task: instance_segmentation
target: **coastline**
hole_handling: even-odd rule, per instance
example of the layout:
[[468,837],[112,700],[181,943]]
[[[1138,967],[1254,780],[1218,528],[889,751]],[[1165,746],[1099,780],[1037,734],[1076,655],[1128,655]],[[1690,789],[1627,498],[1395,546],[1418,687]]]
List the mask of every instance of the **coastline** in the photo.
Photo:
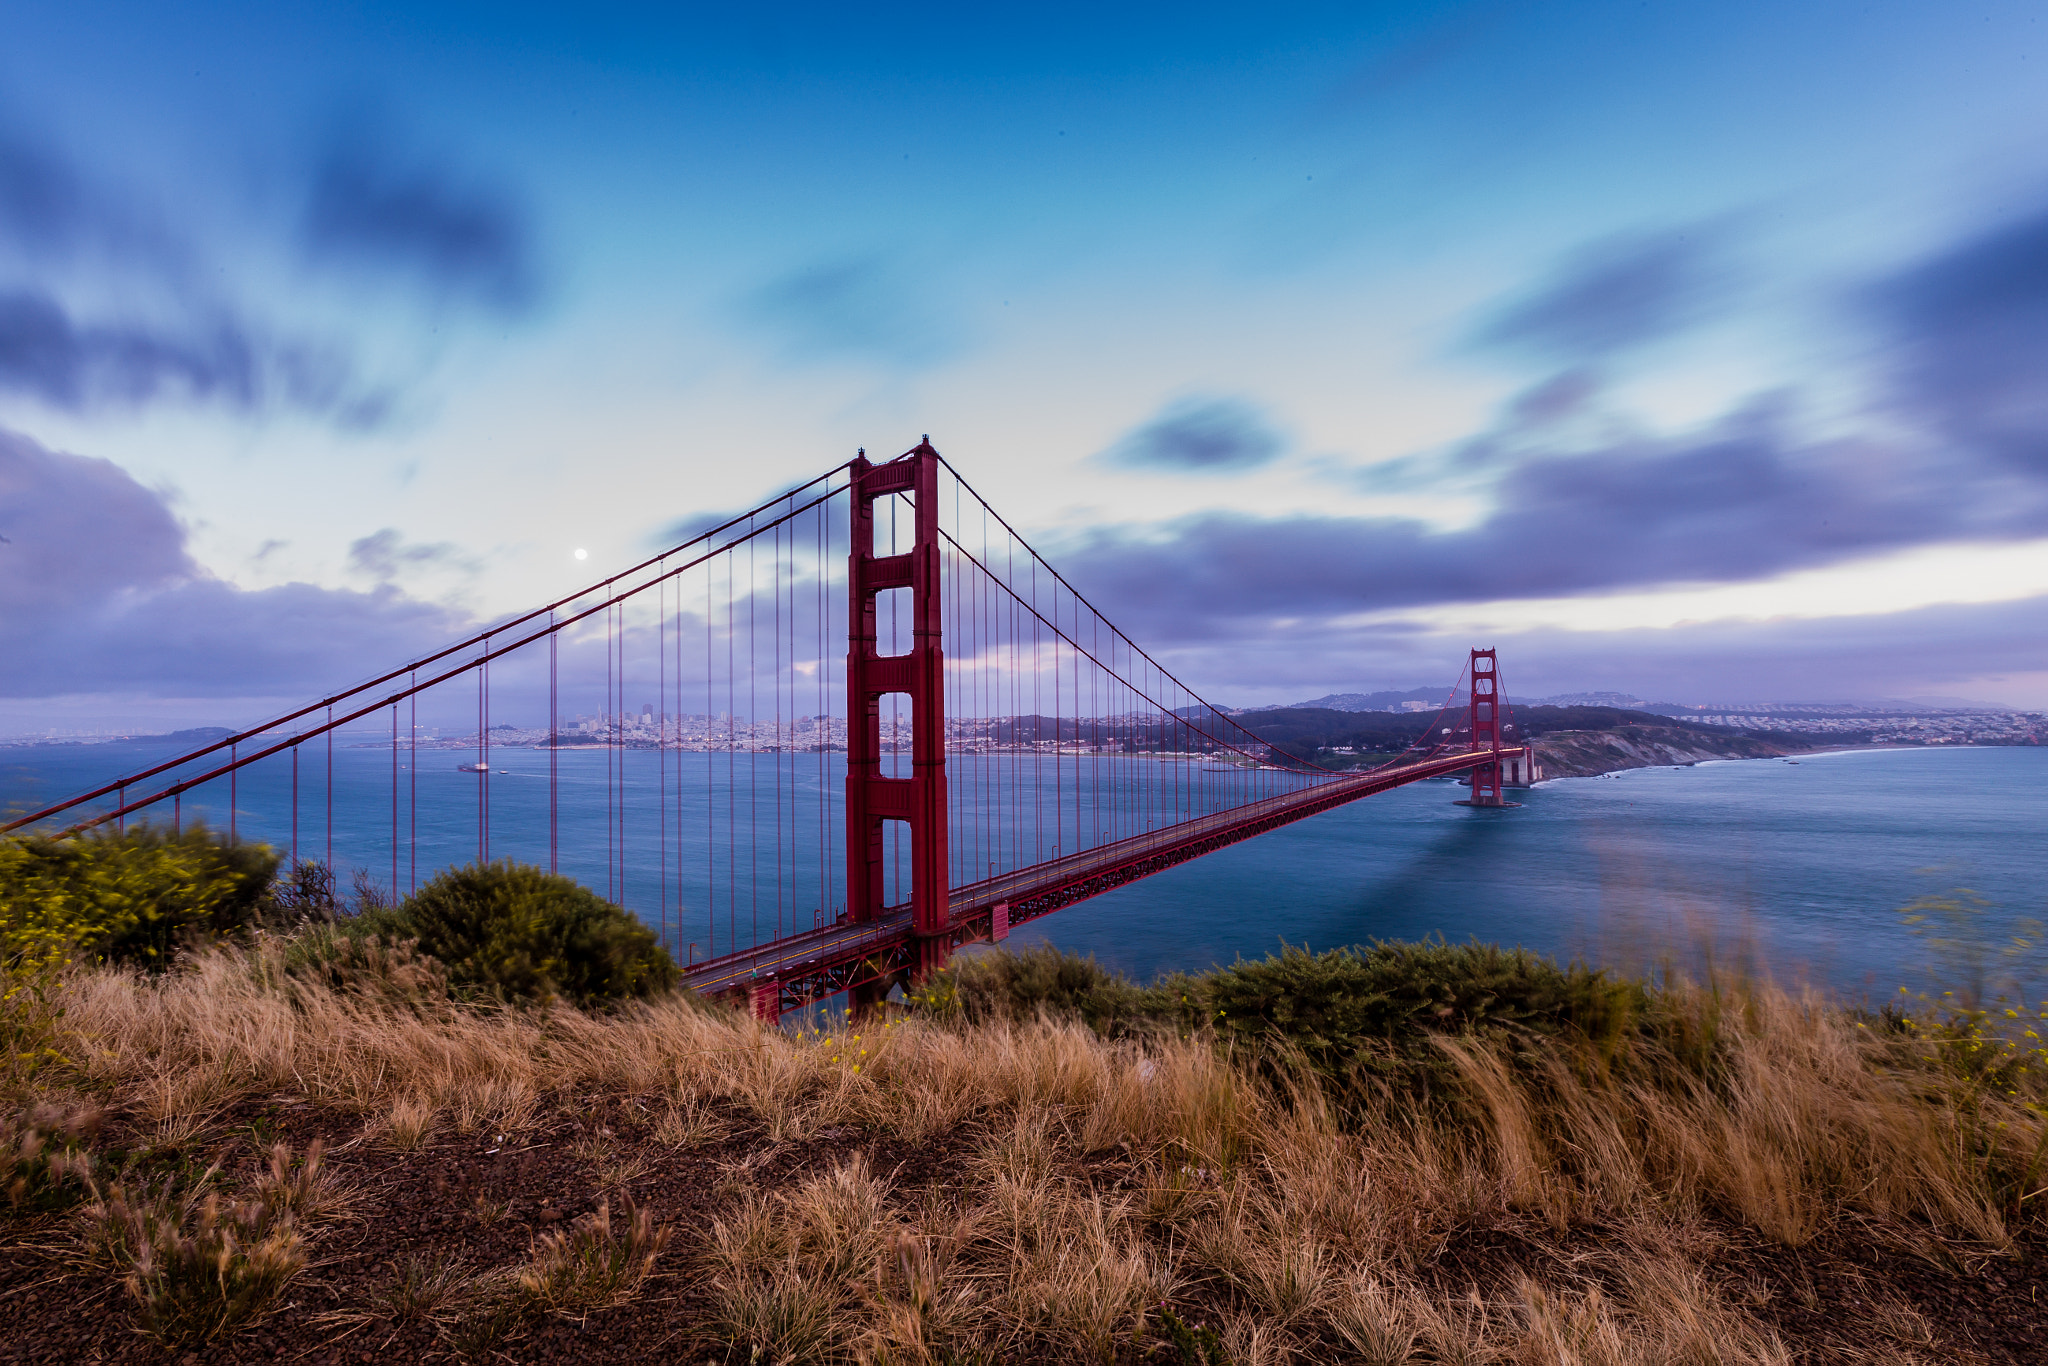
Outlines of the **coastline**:
[[1677,727],[1638,725],[1606,731],[1564,731],[1537,737],[1533,745],[1545,778],[1592,777],[1637,768],[1690,766],[1703,761],[1774,758],[1814,753],[1823,747],[1775,739],[1768,740],[1744,734],[1710,735]]
[[[1698,764],[1869,752],[1996,748],[2005,746],[1963,745],[1926,746],[1891,743],[1799,745],[1747,736],[1703,737],[1673,729],[1646,726],[1599,732],[1558,732],[1534,740],[1544,782],[1566,778],[1588,778],[1637,769],[1660,767],[1692,767]],[[1680,745],[1641,732],[1681,735],[1691,743]]]

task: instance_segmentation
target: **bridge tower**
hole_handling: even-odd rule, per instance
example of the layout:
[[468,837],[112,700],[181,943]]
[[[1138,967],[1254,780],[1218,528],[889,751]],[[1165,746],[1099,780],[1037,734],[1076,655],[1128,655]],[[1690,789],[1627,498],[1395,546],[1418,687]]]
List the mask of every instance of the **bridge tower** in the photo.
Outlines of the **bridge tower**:
[[[849,646],[846,670],[848,705],[846,800],[848,919],[860,924],[880,919],[887,910],[884,855],[886,821],[902,821],[910,828],[913,973],[920,977],[943,964],[948,951],[948,846],[937,453],[926,438],[906,456],[878,465],[857,457],[852,467]],[[880,704],[884,694],[905,694],[911,709],[912,763],[908,779],[882,776]],[[914,501],[914,537],[907,553],[875,555],[875,500],[902,492]],[[878,654],[877,597],[882,591],[909,588],[914,635],[908,655]],[[870,1005],[890,984],[882,981],[855,993],[855,1005]]]
[[1478,807],[1502,807],[1518,805],[1505,800],[1502,794],[1503,764],[1500,756],[1501,742],[1500,698],[1498,687],[1496,649],[1472,649],[1468,672],[1470,676],[1469,719],[1472,749],[1492,751],[1492,761],[1476,765],[1471,772],[1471,797],[1460,804]]

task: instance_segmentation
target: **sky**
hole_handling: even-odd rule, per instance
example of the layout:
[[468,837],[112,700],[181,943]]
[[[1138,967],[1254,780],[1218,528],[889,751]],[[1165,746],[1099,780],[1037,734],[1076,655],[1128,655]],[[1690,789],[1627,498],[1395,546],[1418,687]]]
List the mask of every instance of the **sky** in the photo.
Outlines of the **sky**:
[[2035,3],[1551,3],[805,8],[392,5],[0,4],[0,730],[248,722],[641,559],[671,527],[754,504],[851,456],[932,442],[1115,622],[1213,700],[1236,706],[1450,682],[1471,646],[1497,646],[1511,693],[1613,690],[1674,702],[1952,697],[2048,707],[2048,18]]

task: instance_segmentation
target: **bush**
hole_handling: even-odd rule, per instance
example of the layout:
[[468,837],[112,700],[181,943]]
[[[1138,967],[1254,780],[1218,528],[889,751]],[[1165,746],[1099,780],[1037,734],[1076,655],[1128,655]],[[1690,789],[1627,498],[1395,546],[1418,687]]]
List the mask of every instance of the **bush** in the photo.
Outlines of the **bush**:
[[1318,1070],[1341,1074],[1362,1053],[1393,1051],[1430,1058],[1429,1037],[1480,1031],[1576,1035],[1608,1048],[1642,1019],[1647,1000],[1643,987],[1578,965],[1567,968],[1521,949],[1433,941],[1338,949],[1318,954],[1292,947],[1264,960],[1245,960],[1201,975],[1171,975],[1143,988],[1089,960],[1046,947],[1020,952],[997,951],[964,957],[930,983],[918,1000],[975,1021],[1040,1012],[1080,1020],[1104,1035],[1188,1032],[1204,1024],[1240,1046],[1297,1054]]
[[993,951],[960,956],[916,995],[916,1002],[941,1014],[958,1012],[971,1024],[1006,1018],[1029,1018],[1041,1011],[1058,1017],[1079,1019],[1101,1034],[1115,1036],[1159,1013],[1162,1003],[1157,991],[1144,988],[1089,958],[1068,954],[1048,945],[1020,951]]
[[577,883],[531,866],[503,861],[444,871],[395,909],[368,911],[343,924],[346,935],[416,940],[418,949],[445,964],[451,984],[482,988],[504,999],[545,999],[558,995],[584,1006],[647,994],[672,987],[678,977],[675,963],[647,925]]
[[140,822],[124,832],[105,827],[68,839],[29,835],[0,841],[0,965],[28,977],[63,965],[77,955],[162,969],[181,945],[223,938],[260,923],[279,859],[263,844],[226,844],[198,822],[179,833]]
[[1367,949],[1344,948],[1316,954],[1292,946],[1263,961],[1241,961],[1206,977],[1204,999],[1220,1032],[1240,1039],[1278,1041],[1298,1050],[1317,1068],[1338,1069],[1369,1039],[1401,1046],[1426,1042],[1428,1035],[1504,1030],[1520,1033],[1573,1034],[1610,1046],[1636,1021],[1645,1000],[1641,986],[1580,965],[1565,968],[1525,950],[1478,943],[1455,945],[1427,941],[1420,943],[1380,942]]

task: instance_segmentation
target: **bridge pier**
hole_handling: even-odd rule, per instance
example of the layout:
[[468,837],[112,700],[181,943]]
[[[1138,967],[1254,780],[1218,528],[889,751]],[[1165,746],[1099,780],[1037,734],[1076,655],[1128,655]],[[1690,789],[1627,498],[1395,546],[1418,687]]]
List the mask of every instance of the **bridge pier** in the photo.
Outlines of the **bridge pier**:
[[1509,788],[1527,788],[1542,780],[1542,770],[1534,755],[1533,748],[1528,748],[1526,739],[1523,754],[1508,757],[1505,762],[1504,785]]

